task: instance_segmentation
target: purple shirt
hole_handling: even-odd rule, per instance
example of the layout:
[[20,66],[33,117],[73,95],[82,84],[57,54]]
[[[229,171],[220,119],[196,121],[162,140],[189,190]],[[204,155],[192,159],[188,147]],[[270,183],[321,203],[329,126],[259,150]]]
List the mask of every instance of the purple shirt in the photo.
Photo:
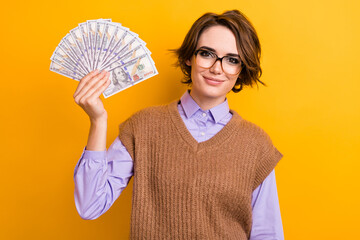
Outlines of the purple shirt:
[[[75,192],[75,205],[80,216],[84,219],[95,219],[107,211],[125,188],[133,175],[133,162],[125,147],[117,137],[107,151],[90,151],[85,148],[82,155],[75,168],[74,172]],[[253,223],[251,233],[250,240],[280,240],[284,238],[274,170],[267,177],[252,193],[252,204]],[[230,120],[232,116],[230,112],[227,100],[220,104],[206,111],[202,110],[186,90],[181,98],[181,102],[178,106],[178,110],[187,128],[192,135],[199,143],[208,140],[220,131]]]

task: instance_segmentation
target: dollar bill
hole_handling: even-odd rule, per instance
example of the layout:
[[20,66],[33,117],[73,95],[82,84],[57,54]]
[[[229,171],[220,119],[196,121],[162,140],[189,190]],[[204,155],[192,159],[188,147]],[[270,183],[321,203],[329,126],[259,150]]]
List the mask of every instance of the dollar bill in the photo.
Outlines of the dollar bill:
[[118,62],[122,64],[122,65],[136,58],[145,54],[151,55],[150,54],[152,53],[143,45],[139,45],[137,46],[131,50],[127,51],[123,54],[120,57],[119,55],[107,64],[106,64],[99,69],[102,70],[104,69],[107,70],[113,63]]
[[94,70],[95,68],[95,64],[96,46],[97,48],[96,44],[98,40],[99,34],[103,34],[101,33],[99,33],[101,26],[98,25],[98,23],[102,23],[109,22],[112,20],[110,19],[99,19],[95,20],[89,20],[86,22],[87,24],[88,33],[90,45],[91,63],[91,69]]
[[62,44],[66,46],[66,48],[70,49],[70,51],[74,57],[76,57],[79,62],[85,71],[89,72],[91,71],[90,65],[89,67],[86,63],[85,56],[81,53],[80,49],[78,49],[74,39],[72,38],[70,34],[67,34],[63,39],[64,44]]
[[51,59],[50,70],[69,78],[79,81],[90,72],[96,69],[110,71],[110,84],[102,95],[106,98],[115,94],[157,74],[158,74],[155,64],[151,57],[151,52],[147,49],[146,44],[138,35],[119,23],[111,22],[111,19],[97,19],[88,21],[79,24],[73,29],[62,39],[50,58]]
[[68,45],[64,40],[61,40],[59,45],[58,47],[64,51],[73,61],[74,62],[79,65],[80,68],[85,72],[89,71],[87,69],[82,63],[80,59],[76,54]]
[[119,27],[118,25],[111,22],[109,23],[107,23],[109,31],[111,35],[111,36],[110,40],[106,42],[99,60],[98,66],[101,66],[106,60],[108,55],[111,54],[114,48],[119,42],[123,40],[127,32],[127,29],[123,27]]
[[87,23],[88,35],[90,48],[89,50],[91,66],[91,69],[95,69],[93,68],[94,56],[94,51],[95,45],[94,47],[95,42],[96,30],[96,20],[89,20],[85,23]]
[[108,59],[105,60],[102,65],[101,68],[103,68],[108,65],[120,58],[125,54],[132,49],[137,47],[138,46],[142,45],[142,42],[138,39],[140,38],[130,35],[128,31],[122,42],[117,45],[113,50],[111,55],[109,55]]
[[69,55],[69,51],[64,49],[63,46],[64,45],[60,45],[55,49],[54,54],[56,54],[62,57],[62,59],[77,68],[78,68],[81,73],[86,74],[88,72],[81,67],[81,63],[75,58],[70,54]]
[[[115,33],[116,32],[115,38],[111,43],[107,52],[102,61],[102,63],[106,63],[107,61],[117,55],[119,50],[120,50],[132,40],[135,38],[138,38],[138,34],[131,32],[128,28],[124,27],[121,24],[112,22],[107,24],[112,25],[112,26],[116,27]],[[140,39],[137,39],[141,44],[145,45],[147,44]]]
[[77,27],[73,29],[70,31],[71,38],[72,37],[76,44],[78,49],[80,50],[82,56],[84,56],[85,61],[90,70],[91,69],[90,66],[91,66],[90,64],[89,57],[87,52],[87,48],[84,37],[83,36],[79,27]]
[[105,25],[104,33],[103,38],[101,42],[100,52],[96,61],[95,69],[96,69],[102,64],[105,57],[108,52],[109,49],[120,28],[116,27],[117,26],[113,24],[108,22]]
[[126,72],[133,82],[141,81],[148,78],[158,74],[157,70],[150,57],[149,54],[144,54],[140,56],[136,58],[135,58],[121,66],[122,69]]
[[94,59],[93,68],[96,69],[97,65],[97,60],[99,56],[101,45],[101,43],[103,39],[105,27],[106,23],[103,21],[96,21],[96,27],[95,42]]
[[111,59],[112,59],[114,54],[115,56],[119,48],[122,48],[125,44],[126,46],[126,42],[130,42],[129,41],[134,38],[130,35],[129,35],[127,31],[123,31],[123,33],[119,28],[118,30],[115,37],[115,38],[109,47],[109,48],[100,65],[100,67],[101,67]]
[[69,78],[79,81],[82,77],[75,71],[73,71],[56,63],[52,61],[50,65],[50,70],[57,73]]
[[54,53],[51,57],[50,59],[58,64],[59,64],[73,71],[77,71],[80,75],[85,76],[87,73],[82,70],[79,65],[79,64],[74,63],[58,46]]
[[149,78],[158,74],[157,70],[150,57],[149,54],[144,54],[124,64],[120,62],[115,62],[107,68],[110,73],[110,80],[111,82],[108,88],[104,91],[103,96],[106,98],[111,96],[134,85],[143,81]]

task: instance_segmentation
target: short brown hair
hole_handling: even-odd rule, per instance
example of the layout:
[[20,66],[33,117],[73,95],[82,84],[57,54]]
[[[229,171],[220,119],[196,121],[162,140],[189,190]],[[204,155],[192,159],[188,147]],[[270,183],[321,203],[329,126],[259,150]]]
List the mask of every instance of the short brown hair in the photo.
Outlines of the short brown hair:
[[265,86],[267,85],[258,79],[262,74],[262,70],[260,66],[261,48],[257,33],[251,23],[244,14],[237,10],[231,10],[219,15],[214,13],[206,13],[196,20],[187,34],[180,48],[172,50],[177,55],[178,60],[176,65],[180,67],[185,76],[181,83],[192,84],[191,75],[191,66],[186,65],[186,61],[190,60],[194,53],[200,36],[204,30],[212,26],[221,25],[226,27],[231,30],[235,37],[238,50],[242,65],[242,69],[234,86],[232,91],[236,93],[242,90],[244,85],[252,85],[259,82]]

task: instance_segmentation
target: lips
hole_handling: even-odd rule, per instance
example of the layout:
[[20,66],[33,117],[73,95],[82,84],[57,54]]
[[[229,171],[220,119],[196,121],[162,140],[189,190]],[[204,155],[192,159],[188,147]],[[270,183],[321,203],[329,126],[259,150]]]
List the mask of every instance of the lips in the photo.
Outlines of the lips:
[[217,78],[207,77],[203,76],[204,79],[207,84],[215,86],[222,84],[225,80],[215,79]]

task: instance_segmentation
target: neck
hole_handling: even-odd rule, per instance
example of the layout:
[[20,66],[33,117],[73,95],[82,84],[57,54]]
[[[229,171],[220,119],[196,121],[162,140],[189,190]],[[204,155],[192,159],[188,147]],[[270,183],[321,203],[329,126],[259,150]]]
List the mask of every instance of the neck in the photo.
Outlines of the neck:
[[199,106],[202,110],[207,110],[212,108],[224,102],[226,97],[225,96],[221,98],[214,98],[203,96],[199,96],[196,94],[191,89],[190,94],[190,95]]

